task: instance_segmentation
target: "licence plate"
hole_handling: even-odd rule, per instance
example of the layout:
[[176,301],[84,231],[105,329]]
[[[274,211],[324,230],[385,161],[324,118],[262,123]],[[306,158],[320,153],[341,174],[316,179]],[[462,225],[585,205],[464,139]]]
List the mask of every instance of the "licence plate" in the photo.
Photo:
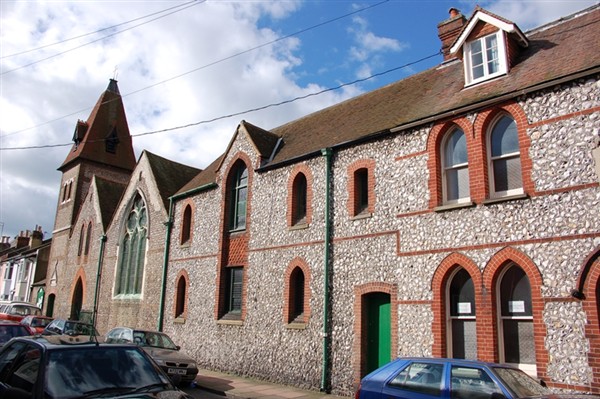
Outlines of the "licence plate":
[[187,374],[187,370],[185,369],[169,368],[168,371],[169,374],[176,374],[185,375]]

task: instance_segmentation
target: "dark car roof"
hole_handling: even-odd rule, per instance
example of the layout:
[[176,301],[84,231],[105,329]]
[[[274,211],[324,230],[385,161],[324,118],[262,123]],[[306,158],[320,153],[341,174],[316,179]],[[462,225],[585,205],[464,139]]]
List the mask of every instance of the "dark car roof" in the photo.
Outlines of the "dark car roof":
[[15,338],[13,339],[29,342],[33,342],[49,350],[63,349],[71,347],[77,347],[79,348],[87,346],[93,347],[97,346],[104,347],[104,346],[113,348],[116,346],[120,346],[129,348],[133,345],[125,344],[107,344],[97,340],[92,336],[81,335],[77,336],[57,335],[36,335],[32,336],[28,336]]

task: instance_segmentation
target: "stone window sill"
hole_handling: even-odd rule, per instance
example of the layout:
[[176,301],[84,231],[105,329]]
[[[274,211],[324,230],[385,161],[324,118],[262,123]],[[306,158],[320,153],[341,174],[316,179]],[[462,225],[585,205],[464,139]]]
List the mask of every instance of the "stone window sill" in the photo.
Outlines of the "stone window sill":
[[471,201],[467,201],[469,202],[458,203],[439,206],[434,208],[434,212],[442,212],[465,208],[473,207],[476,205]]

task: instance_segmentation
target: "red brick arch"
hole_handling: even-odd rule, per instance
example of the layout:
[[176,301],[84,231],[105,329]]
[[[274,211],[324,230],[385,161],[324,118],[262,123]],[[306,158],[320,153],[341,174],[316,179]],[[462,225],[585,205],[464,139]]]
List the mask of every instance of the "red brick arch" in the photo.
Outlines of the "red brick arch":
[[546,330],[543,320],[544,301],[541,295],[541,289],[543,282],[541,273],[532,260],[524,253],[512,247],[505,247],[492,257],[484,269],[483,277],[484,291],[489,294],[484,296],[486,305],[490,309],[491,325],[491,335],[486,335],[485,339],[490,342],[482,356],[482,360],[499,361],[498,341],[499,342],[498,332],[497,303],[496,299],[499,294],[497,290],[497,283],[502,272],[509,264],[514,263],[522,269],[529,279],[531,290],[533,321],[537,373],[539,377],[546,378],[546,373],[548,361],[548,354],[544,344]]
[[[194,201],[190,198],[187,198],[179,204],[181,211],[180,220],[179,243],[181,245],[188,244],[192,244],[194,233],[193,235],[194,229],[195,213],[196,213]],[[188,206],[191,212],[190,216],[189,225],[186,225],[185,220],[185,212]]]
[[391,355],[392,359],[397,356],[398,346],[398,309],[397,284],[382,282],[372,282],[360,285],[354,287],[354,320],[353,355],[352,359],[353,367],[353,380],[356,387],[361,380],[361,372],[364,368],[366,356],[363,352],[362,341],[362,314],[363,296],[370,293],[374,293],[378,292],[390,295],[391,329]]
[[433,301],[432,308],[434,319],[432,327],[434,342],[431,354],[435,357],[446,357],[448,353],[447,350],[447,328],[446,319],[447,307],[446,288],[450,277],[455,270],[459,268],[465,269],[471,277],[474,283],[477,324],[477,336],[480,337],[484,324],[480,322],[481,306],[483,302],[482,297],[482,278],[481,273],[475,262],[463,254],[457,253],[452,253],[445,258],[440,264],[434,273],[431,284],[433,295]]
[[532,165],[532,161],[529,155],[529,150],[532,142],[527,134],[527,129],[529,125],[527,116],[521,106],[515,102],[510,102],[488,110],[479,113],[474,123],[474,130],[477,136],[477,142],[482,143],[478,147],[479,157],[485,161],[481,163],[482,170],[480,176],[484,190],[480,196],[476,196],[475,201],[479,201],[490,197],[489,187],[490,187],[489,181],[487,145],[487,139],[488,131],[497,118],[501,114],[505,114],[513,118],[517,126],[517,131],[519,143],[521,166],[521,173],[524,193],[531,193],[535,190],[531,175]]
[[288,228],[294,224],[293,217],[293,211],[295,207],[297,198],[294,198],[293,193],[293,188],[296,177],[301,173],[306,177],[306,224],[310,225],[312,218],[312,211],[313,191],[312,187],[314,181],[312,173],[309,167],[305,164],[298,164],[293,169],[288,180],[287,189],[287,213],[286,217]]
[[600,393],[600,352],[596,349],[600,347],[600,269],[600,246],[597,246],[592,252],[583,265],[581,278],[585,279],[582,284],[583,288],[581,294],[583,294],[583,308],[586,314],[588,321],[585,327],[585,334],[588,339],[591,350],[588,355],[590,367],[592,368],[592,373],[591,392],[596,394]]
[[294,288],[290,284],[293,271],[298,267],[304,275],[304,303],[303,322],[307,324],[310,319],[311,310],[310,305],[310,291],[311,293],[310,285],[311,277],[310,268],[304,259],[297,257],[290,262],[285,272],[284,281],[285,286],[284,293],[284,308],[283,313],[284,323],[287,324],[291,322],[290,317],[290,307],[291,303],[290,299],[294,294],[290,291]]
[[[181,269],[178,273],[175,279],[175,283],[173,299],[173,317],[186,319],[187,317],[190,283],[189,276],[186,269]],[[179,284],[182,278],[185,284],[184,292],[183,305],[183,311],[178,316],[177,308],[179,298]]]
[[348,184],[347,182],[348,192],[347,211],[350,216],[356,216],[356,204],[358,200],[357,198],[360,193],[356,193],[355,172],[360,169],[366,169],[368,176],[368,207],[367,211],[372,214],[374,213],[375,209],[375,163],[375,159],[360,159],[347,166],[347,174]]
[[430,132],[427,143],[427,149],[428,157],[427,166],[430,176],[429,182],[430,198],[430,202],[429,206],[431,210],[443,203],[441,163],[441,145],[444,137],[452,128],[457,127],[463,130],[467,141],[467,145],[469,169],[469,176],[470,182],[473,181],[473,165],[481,164],[481,160],[478,153],[474,142],[473,127],[472,123],[465,117],[462,117],[434,125]]

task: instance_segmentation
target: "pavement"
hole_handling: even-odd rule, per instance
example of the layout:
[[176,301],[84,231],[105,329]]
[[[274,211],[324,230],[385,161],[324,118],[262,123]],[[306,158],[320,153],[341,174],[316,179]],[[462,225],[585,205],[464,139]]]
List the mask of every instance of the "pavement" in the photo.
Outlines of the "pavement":
[[209,370],[200,370],[198,376],[195,381],[197,387],[208,391],[234,399],[349,399],[348,397],[332,395],[317,391],[306,390],[262,381]]

